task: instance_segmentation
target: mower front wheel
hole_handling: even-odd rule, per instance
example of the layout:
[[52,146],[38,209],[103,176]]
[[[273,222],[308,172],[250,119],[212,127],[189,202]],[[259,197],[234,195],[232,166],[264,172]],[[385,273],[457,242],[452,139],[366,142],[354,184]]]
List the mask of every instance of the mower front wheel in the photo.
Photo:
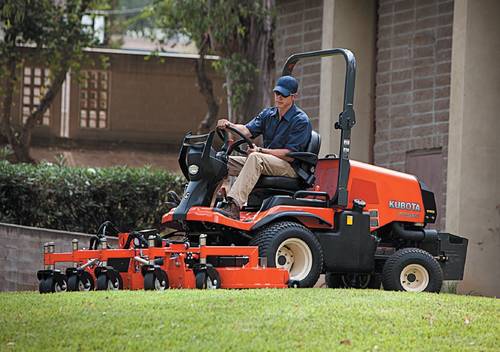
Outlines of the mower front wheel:
[[161,291],[165,290],[169,288],[169,281],[166,272],[160,269],[155,271],[147,272],[144,276],[144,290],[154,290]]
[[96,290],[118,290],[122,289],[122,284],[121,279],[119,276],[119,274],[115,275],[109,275],[109,277],[106,273],[102,273],[98,275],[97,280]]
[[382,282],[385,290],[420,292],[424,291],[429,292],[439,292],[441,288],[443,280],[443,273],[440,265],[436,259],[429,253],[419,248],[406,248],[399,250],[389,257],[384,265],[382,273]]
[[199,289],[219,289],[221,286],[221,281],[219,273],[214,269],[213,272],[213,276],[215,276],[211,278],[208,274],[206,270],[202,270],[197,272],[195,278],[196,288]]
[[44,293],[48,293],[65,292],[67,289],[67,282],[65,278],[60,278],[58,281],[54,276],[50,276],[46,278],[39,281],[39,292],[43,294]]
[[273,267],[284,268],[289,272],[290,280],[298,282],[298,286],[302,288],[313,287],[317,281],[322,270],[323,262],[323,255],[321,245],[313,233],[303,225],[295,222],[287,221],[282,221],[270,225],[262,230],[250,241],[250,245],[259,246],[259,257],[266,257],[268,266]]
[[68,277],[68,291],[92,291],[94,288],[94,281],[92,277],[88,272],[84,271],[79,275],[75,274]]

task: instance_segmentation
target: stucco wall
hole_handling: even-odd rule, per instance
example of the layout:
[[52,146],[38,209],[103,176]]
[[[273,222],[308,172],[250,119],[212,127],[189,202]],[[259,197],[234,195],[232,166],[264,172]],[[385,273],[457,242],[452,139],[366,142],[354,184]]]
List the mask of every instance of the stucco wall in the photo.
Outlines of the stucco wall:
[[[0,240],[2,244],[0,247],[0,291],[38,290],[38,280],[36,276],[37,271],[43,268],[43,244],[47,242],[55,242],[56,251],[69,251],[71,248],[71,240],[77,238],[80,242],[81,248],[88,247],[91,235],[30,227],[0,223]],[[108,241],[110,245],[116,245],[118,240],[110,238]]]

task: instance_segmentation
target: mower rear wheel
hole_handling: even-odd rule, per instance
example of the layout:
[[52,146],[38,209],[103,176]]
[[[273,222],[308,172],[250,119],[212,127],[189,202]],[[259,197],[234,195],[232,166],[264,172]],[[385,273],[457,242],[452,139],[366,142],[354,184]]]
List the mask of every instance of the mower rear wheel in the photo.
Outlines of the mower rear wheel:
[[161,291],[165,290],[169,288],[169,282],[167,274],[162,270],[154,270],[156,271],[147,272],[144,276],[144,290],[154,290]]
[[110,278],[106,273],[102,273],[97,277],[97,281],[96,290],[120,290],[122,285],[119,277],[114,275],[113,274]]
[[327,272],[325,275],[325,281],[328,288],[347,288],[364,289],[368,288],[375,289],[379,289],[381,285],[381,279],[380,275],[376,274],[352,273],[347,273],[343,274]]
[[259,257],[266,257],[268,266],[273,267],[283,268],[289,271],[290,280],[297,281],[299,287],[313,287],[317,281],[322,270],[323,262],[323,255],[321,245],[315,236],[311,231],[301,224],[289,221],[282,221],[270,225],[257,233],[256,237],[250,241],[250,245],[259,246]]
[[94,281],[92,277],[88,272],[84,271],[81,275],[72,275],[68,277],[68,291],[92,291],[94,288]]
[[215,277],[212,278],[211,279],[206,270],[202,270],[198,272],[197,273],[195,277],[196,287],[198,289],[219,289],[221,286],[221,281],[219,273],[215,270],[213,270],[214,274]]
[[384,265],[382,273],[382,280],[384,289],[389,290],[399,291],[420,292],[424,291],[429,292],[439,292],[441,288],[443,280],[443,273],[440,265],[436,259],[429,253],[419,248],[405,248],[399,250],[389,257]]

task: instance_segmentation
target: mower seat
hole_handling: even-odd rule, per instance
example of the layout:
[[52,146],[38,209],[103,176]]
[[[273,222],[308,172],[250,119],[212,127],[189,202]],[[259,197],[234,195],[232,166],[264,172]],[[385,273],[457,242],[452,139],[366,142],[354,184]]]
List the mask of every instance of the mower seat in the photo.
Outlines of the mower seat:
[[312,131],[310,139],[304,152],[292,152],[288,154],[296,160],[294,168],[299,177],[295,178],[276,176],[261,176],[249,197],[248,204],[251,207],[261,206],[263,200],[274,195],[288,195],[292,196],[296,191],[303,190],[312,187],[315,181],[315,169],[318,159],[318,154],[320,149],[321,141],[320,135],[316,132]]
[[277,188],[289,190],[293,191],[302,189],[303,183],[301,179],[297,178],[286,177],[276,176],[263,176],[259,178],[255,188]]

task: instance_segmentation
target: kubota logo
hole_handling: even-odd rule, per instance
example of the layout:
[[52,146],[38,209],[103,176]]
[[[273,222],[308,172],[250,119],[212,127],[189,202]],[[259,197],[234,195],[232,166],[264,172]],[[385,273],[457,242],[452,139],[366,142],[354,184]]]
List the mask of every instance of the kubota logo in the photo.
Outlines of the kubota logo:
[[404,210],[417,211],[419,212],[421,209],[420,210],[420,206],[418,203],[390,200],[389,203],[389,208],[400,209]]

